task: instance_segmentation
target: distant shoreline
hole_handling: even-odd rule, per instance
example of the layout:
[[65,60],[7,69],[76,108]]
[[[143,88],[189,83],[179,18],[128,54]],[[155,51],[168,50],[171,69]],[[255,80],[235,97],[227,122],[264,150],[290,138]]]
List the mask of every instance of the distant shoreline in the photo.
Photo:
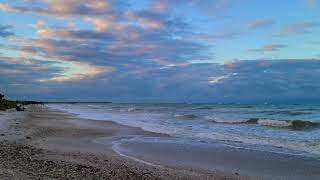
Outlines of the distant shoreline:
[[3,99],[1,100],[0,101],[0,111],[4,111],[15,108],[18,104],[26,105],[37,104],[44,104],[43,102],[33,101],[22,101],[16,100],[18,101],[10,100]]
[[89,104],[93,103],[98,104],[108,104],[113,102],[99,102],[87,101],[89,102],[83,101],[84,102],[80,101],[79,102],[73,101],[69,101],[61,102],[63,101],[59,102],[61,101],[56,102],[52,101],[53,102],[47,102],[45,101],[41,103],[46,104]]

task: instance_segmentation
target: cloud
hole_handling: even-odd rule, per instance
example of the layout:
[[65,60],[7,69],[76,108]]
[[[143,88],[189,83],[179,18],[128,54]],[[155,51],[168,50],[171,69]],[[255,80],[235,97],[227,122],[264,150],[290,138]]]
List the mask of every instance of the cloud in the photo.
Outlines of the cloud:
[[318,5],[318,0],[306,0],[307,3],[309,7],[314,8]]
[[189,38],[193,40],[199,41],[210,42],[215,42],[219,40],[232,40],[240,37],[245,33],[233,31],[219,31],[221,32],[216,32],[211,34],[207,33],[195,33],[191,35],[190,36]]
[[[98,75],[110,73],[116,70],[116,69],[112,67],[100,66],[96,66],[88,64],[80,63],[73,63],[72,66],[66,67],[69,69],[64,70],[62,73],[58,74],[53,77],[45,79],[40,79],[37,81],[42,82],[60,82],[71,81],[88,79],[98,76]],[[75,68],[79,68],[81,70],[79,71],[73,72]]]
[[12,27],[13,26],[1,25],[0,23],[0,37],[6,37],[14,35],[15,34],[11,31]]
[[26,6],[13,6],[5,4],[0,4],[0,10],[5,11],[14,11],[22,13],[35,13],[39,15],[46,16],[52,16],[60,18],[82,18],[83,20],[91,22],[94,26],[94,29],[98,31],[106,31],[108,28],[118,16],[117,12],[113,8],[111,1],[92,0],[88,1],[84,0],[67,0],[69,1],[61,0],[50,0],[46,1],[36,0],[33,2],[33,6],[28,6],[26,1]]
[[[167,59],[168,61],[175,62],[192,61],[190,60],[205,58],[206,46],[187,40],[171,39],[167,32],[156,32],[150,31],[144,32],[138,29],[133,29],[122,32],[118,31],[113,33],[105,32],[99,32],[87,30],[71,30],[51,28],[38,29],[39,38],[27,39],[15,39],[15,42],[20,43],[25,48],[19,48],[19,50],[28,51],[41,56],[45,55],[53,59],[57,59],[63,61],[89,61],[94,64],[105,65],[118,65],[130,63],[136,63],[141,64],[159,60],[160,59]],[[129,35],[132,33],[137,33],[137,37],[134,38]],[[27,49],[24,44],[34,47],[31,49]],[[135,60],[139,57],[139,61]]]
[[267,52],[278,51],[284,48],[285,48],[289,47],[287,45],[279,44],[269,44],[267,45],[266,45],[260,48],[252,49],[248,49],[249,52]]
[[[230,62],[225,65],[226,70],[227,70],[234,75],[228,78],[220,85],[221,91],[228,89],[229,92],[225,92],[225,96],[232,98],[241,99],[245,101],[274,102],[297,102],[295,103],[310,101],[316,102],[318,98],[315,92],[320,92],[319,80],[315,77],[320,74],[319,68],[320,64],[319,60],[306,60],[274,60],[236,61]],[[240,91],[243,97],[237,97],[236,91]]]
[[1,55],[0,58],[0,74],[2,75],[0,79],[0,84],[4,85],[9,84],[31,84],[35,85],[38,79],[41,78],[51,77],[55,75],[57,73],[61,73],[62,71],[61,69],[53,66],[51,66],[55,63],[51,62],[42,61],[38,59],[33,59],[22,56],[11,57],[3,55]]
[[[192,8],[194,12],[200,13],[203,15],[211,17],[217,17],[223,15],[232,7],[240,1],[236,0],[187,0],[189,1],[181,0],[150,0],[151,2],[151,8],[150,8],[153,12],[164,13],[169,13],[170,11],[174,11],[181,8],[181,9],[186,7],[188,8]],[[188,12],[180,12],[183,14],[188,14]]]
[[276,23],[274,19],[259,19],[249,22],[248,26],[251,28],[258,28],[267,27]]
[[[8,35],[0,48],[8,54],[0,56],[0,88],[8,94],[17,98],[36,98],[40,100],[63,100],[132,101],[209,102],[259,102],[288,100],[295,101],[299,96],[303,100],[319,100],[320,86],[319,78],[320,61],[302,60],[261,60],[253,61],[241,60],[229,62],[224,64],[210,63],[203,63],[212,61],[212,53],[208,42],[226,39],[232,39],[240,37],[243,33],[235,31],[227,31],[212,33],[198,33],[185,17],[176,17],[171,10],[185,6],[210,16],[215,16],[223,13],[233,6],[234,1],[226,1],[192,0],[187,2],[183,0],[162,1],[157,4],[153,1],[145,8],[138,8],[128,5],[128,1],[110,0],[106,1],[96,0],[89,1],[83,0],[48,0],[44,1],[32,0],[32,7],[28,1],[0,5],[0,10],[35,14],[38,21],[33,25],[34,37],[21,37]],[[282,31],[288,34],[298,34],[308,32],[319,25],[315,23],[305,22],[286,26]],[[255,52],[275,52],[288,47],[284,44],[271,44],[249,50]],[[261,28],[276,23],[266,19],[260,19],[249,23],[249,28]],[[77,25],[65,25],[74,19]],[[52,26],[51,22],[57,22],[57,26]],[[5,31],[10,32],[10,28],[6,27]],[[48,20],[44,16],[51,16]]]
[[[84,61],[85,62],[78,62],[71,59],[67,62],[69,56],[61,57],[55,57],[49,54],[43,54],[45,48],[46,44],[42,42],[34,42],[39,44],[44,49],[40,49],[40,47],[28,46],[15,46],[1,45],[0,47],[8,52],[18,52],[22,54],[20,55],[11,57],[7,56],[0,55],[0,63],[5,63],[0,65],[0,67],[4,65],[9,66],[15,70],[14,68],[19,67],[24,67],[22,72],[19,68],[16,72],[21,72],[29,74],[34,71],[38,71],[43,72],[54,70],[54,73],[49,73],[45,76],[38,76],[32,81],[37,82],[51,82],[74,81],[88,79],[102,74],[106,74],[116,70],[115,68],[108,66],[101,66],[93,65]],[[57,60],[54,58],[61,58]],[[20,39],[19,41],[24,41]]]
[[[164,23],[165,29],[150,30],[140,26],[130,25],[124,25],[114,26],[108,31],[103,32],[87,29],[70,29],[38,26],[37,33],[40,37],[32,38],[10,38],[17,43],[24,47],[18,50],[28,51],[36,54],[40,56],[44,56],[62,61],[90,61],[90,63],[100,65],[112,65],[112,66],[131,63],[142,63],[155,62],[165,60],[173,62],[198,60],[205,58],[207,47],[199,42],[177,38],[173,38],[172,35],[179,36],[184,36],[187,32],[184,30],[187,25],[179,19],[164,20],[160,15],[158,19],[162,18]],[[26,47],[26,45],[34,47],[31,49]]]
[[319,27],[320,24],[318,23],[313,22],[309,22],[305,21],[307,22],[302,22],[291,24],[288,25],[283,28],[282,31],[275,35],[280,36],[287,36],[291,34],[303,34],[308,33],[313,29],[317,27]]
[[215,34],[212,35],[212,38],[215,39],[233,39],[238,37],[242,34],[238,32],[224,31],[226,32],[219,32]]
[[141,27],[154,29],[161,28],[162,24],[161,19],[156,16],[150,12],[144,11],[129,11],[118,7],[121,6],[125,6],[127,3],[111,0],[107,1],[95,0],[71,0],[67,1],[63,0],[51,0],[45,1],[37,0],[33,2],[34,6],[12,6],[4,4],[0,4],[0,10],[5,11],[14,11],[22,13],[34,13],[43,16],[51,16],[59,18],[80,18],[93,24],[95,30],[100,32],[107,31],[113,26],[119,24],[119,22],[125,23],[133,23],[128,21],[132,20],[137,22]]
[[142,28],[149,29],[156,29],[163,28],[163,23],[159,17],[157,19],[156,16],[158,15],[149,12],[145,12],[141,11],[140,12],[128,11],[126,14],[129,19],[131,19],[139,23],[139,24]]
[[[57,91],[69,98],[72,93],[75,97],[82,98],[81,92],[86,92],[85,97],[92,97],[91,101],[98,97],[102,97],[106,100],[141,101],[149,101],[183,102],[187,101],[196,102],[240,102],[244,103],[255,102],[288,102],[319,101],[320,81],[318,77],[319,73],[320,61],[312,60],[257,60],[253,61],[245,60],[240,60],[223,64],[204,63],[198,64],[192,64],[181,66],[173,66],[163,69],[149,67],[121,68],[111,73],[111,76],[101,76],[89,81],[81,81],[72,83],[72,87],[82,90],[76,92],[71,90],[66,92],[64,86],[70,85],[70,83],[61,85]],[[121,93],[121,97],[117,96]]]
[[[42,16],[51,16],[56,18],[61,21],[65,21],[65,18],[76,18],[86,22],[92,23],[93,27],[83,28],[79,28],[70,26],[64,27],[53,27],[41,20],[37,21],[33,26],[36,31],[35,36],[31,38],[15,37],[8,39],[15,46],[3,46],[6,50],[27,55],[32,59],[53,62],[59,65],[50,65],[62,71],[42,78],[40,82],[67,81],[75,81],[93,78],[102,74],[108,74],[124,67],[140,66],[143,67],[152,64],[154,68],[160,68],[169,64],[183,63],[196,60],[208,59],[208,48],[206,45],[196,41],[185,39],[182,37],[192,34],[188,24],[182,19],[173,17],[168,14],[160,12],[153,12],[147,9],[143,10],[132,9],[128,9],[125,4],[118,1],[105,1],[95,0],[91,1],[77,0],[71,0],[67,2],[61,0],[53,1],[50,0],[46,1],[35,0],[30,7],[26,1],[16,6],[0,4],[0,10],[7,11],[13,11],[21,13],[31,13]],[[75,66],[75,72],[72,72],[71,65]],[[15,59],[22,59],[20,56]]]
[[[11,57],[0,55],[0,62],[1,62],[9,64],[27,65],[33,65],[37,63],[33,61],[28,58],[20,56],[21,57]],[[9,49],[3,46],[0,45],[0,47],[4,47],[3,49]]]
[[46,26],[47,24],[45,21],[39,20],[37,22],[31,25],[33,27],[39,29],[37,28],[42,28]]
[[[236,3],[240,1],[228,0],[214,0],[216,1],[208,0],[191,0],[190,3],[191,5],[196,7],[200,9],[200,12],[204,12],[208,15],[213,16],[217,16],[223,14],[229,9]],[[178,0],[181,3],[185,3],[184,1]]]
[[[183,102],[187,101],[196,102],[240,102],[244,103],[263,102],[290,102],[319,101],[320,85],[320,81],[318,77],[320,73],[320,61],[314,60],[238,60],[222,64],[208,63],[176,65],[163,68],[158,68],[152,64],[131,64],[128,66],[121,66],[116,70],[90,77],[90,79],[86,79],[69,81],[60,81],[59,75],[57,79],[50,79],[50,77],[56,77],[49,74],[57,74],[65,72],[59,68],[42,71],[40,70],[32,70],[31,66],[19,66],[15,65],[14,68],[17,72],[24,71],[23,75],[13,72],[4,76],[7,78],[0,78],[0,87],[11,96],[22,97],[20,91],[23,91],[25,97],[36,97],[43,100],[79,100],[83,99],[90,100],[129,101],[150,102],[154,101],[177,102]],[[39,77],[47,77],[46,82],[38,82]],[[0,67],[10,69],[8,65],[5,66],[0,63]],[[39,93],[39,91],[46,92],[51,93]],[[97,72],[94,68],[93,74]],[[19,92],[17,89],[17,85],[19,85]],[[55,94],[59,94],[58,99]]]
[[[103,1],[95,0],[91,1],[75,0],[68,1],[66,6],[63,0],[51,1],[44,1],[36,0],[33,6],[18,6],[2,5],[2,10],[21,12],[28,13],[33,13],[44,16],[63,17],[75,17],[83,20],[93,22],[94,29],[58,28],[44,26],[44,22],[39,22],[34,25],[37,29],[38,37],[30,39],[25,39],[23,43],[33,47],[30,51],[39,55],[62,61],[91,61],[90,63],[97,65],[117,65],[126,64],[132,62],[143,64],[152,61],[162,63],[166,61],[173,61],[173,62],[197,60],[207,58],[205,54],[207,47],[203,44],[199,42],[185,39],[182,37],[192,34],[183,19],[173,18],[168,14],[157,13],[146,10],[135,10],[124,8],[118,6],[126,7],[118,1]],[[26,47],[23,51],[26,52]]]
[[152,0],[151,5],[152,3],[152,9],[157,12],[162,12],[166,11],[169,7],[167,6],[169,6],[169,2],[165,0],[161,1],[156,0]]
[[24,74],[25,72],[25,71],[13,69],[9,69],[1,68],[0,66],[0,73],[2,76],[10,74]]

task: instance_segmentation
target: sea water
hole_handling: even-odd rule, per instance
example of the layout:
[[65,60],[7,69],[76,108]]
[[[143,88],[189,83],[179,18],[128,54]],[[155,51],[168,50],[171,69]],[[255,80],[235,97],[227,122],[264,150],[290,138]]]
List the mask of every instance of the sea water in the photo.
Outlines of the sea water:
[[76,104],[48,104],[49,107],[69,112],[77,115],[82,118],[98,120],[110,120],[121,124],[135,127],[139,127],[147,131],[167,134],[179,139],[184,142],[198,142],[210,144],[218,142],[234,147],[259,150],[281,153],[307,156],[320,157],[320,105],[228,105],[206,104],[150,104],[100,103],[91,103],[89,104],[80,103]]

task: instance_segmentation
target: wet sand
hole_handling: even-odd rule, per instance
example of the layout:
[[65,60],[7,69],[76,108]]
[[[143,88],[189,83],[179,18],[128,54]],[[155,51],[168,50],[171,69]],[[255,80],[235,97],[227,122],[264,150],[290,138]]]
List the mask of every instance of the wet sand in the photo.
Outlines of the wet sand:
[[[0,120],[1,124],[0,133],[0,179],[200,179],[213,179],[217,180],[228,179],[232,180],[257,179],[251,177],[243,176],[236,173],[225,173],[217,169],[212,171],[188,168],[189,167],[175,167],[175,165],[152,166],[141,162],[138,162],[127,157],[121,156],[112,150],[113,142],[138,136],[149,137],[166,137],[164,135],[146,132],[138,128],[134,128],[117,124],[112,122],[81,119],[73,115],[38,106],[29,106],[27,112],[6,112],[0,114]],[[104,144],[98,143],[95,141],[104,137]]]
[[243,175],[249,175],[272,180],[311,180],[320,179],[320,159],[310,158],[299,156],[282,154],[263,151],[256,151],[227,146],[218,142],[216,144],[181,142],[171,138],[135,138],[137,139],[123,141],[116,146],[116,149],[122,154],[156,164],[165,164],[180,167],[186,167],[199,169],[214,170],[218,169],[224,172],[233,173],[237,172]]

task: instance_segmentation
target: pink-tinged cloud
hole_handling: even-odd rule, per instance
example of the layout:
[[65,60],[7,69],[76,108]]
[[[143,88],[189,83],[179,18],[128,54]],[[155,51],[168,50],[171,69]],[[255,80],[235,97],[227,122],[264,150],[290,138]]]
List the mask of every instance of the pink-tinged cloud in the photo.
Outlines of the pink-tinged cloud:
[[[74,62],[72,65],[72,67],[65,67],[65,71],[53,77],[46,79],[40,79],[39,82],[58,82],[73,81],[89,79],[97,76],[103,74],[105,74],[113,72],[116,70],[114,67],[100,66],[93,65],[85,63],[78,63]],[[78,70],[74,70],[75,68],[80,69]]]
[[302,34],[310,32],[311,30],[320,26],[320,24],[319,23],[311,22],[305,21],[307,22],[302,22],[291,24],[288,25],[283,28],[282,31],[275,35],[280,36],[287,36],[291,34]]
[[[38,14],[44,16],[52,16],[61,18],[70,17],[82,18],[84,20],[90,22],[94,25],[94,29],[98,31],[106,31],[112,22],[116,19],[115,14],[117,14],[113,12],[112,5],[107,2],[109,1],[93,0],[88,1],[84,0],[49,0],[45,1],[34,1],[35,5],[39,5],[39,7],[22,6],[12,6],[5,4],[0,4],[0,11],[13,11],[23,13],[33,13]],[[40,6],[44,4],[46,6]]]
[[152,9],[157,12],[164,12],[168,9],[169,3],[169,2],[165,0],[161,1],[157,0],[153,0],[152,3]]
[[251,28],[258,28],[267,27],[276,23],[277,22],[273,19],[259,19],[249,22],[248,26]]
[[39,20],[37,22],[31,25],[33,27],[37,29],[45,27],[47,24],[45,21]]
[[309,7],[313,8],[317,7],[318,3],[318,0],[306,0]]
[[131,11],[127,11],[126,15],[129,19],[134,21],[138,23],[142,28],[147,29],[159,29],[163,27],[164,26],[162,22],[161,21],[151,17],[152,16],[145,15],[141,13],[138,13],[134,11],[129,10]]
[[[146,29],[158,29],[163,27],[163,22],[149,14],[145,14],[131,10],[127,12],[123,12],[114,10],[113,5],[111,1],[93,0],[88,1],[86,0],[48,0],[46,1],[36,1],[34,2],[36,6],[13,6],[5,4],[0,4],[0,11],[13,11],[23,13],[34,13],[43,16],[51,16],[59,18],[79,18],[85,21],[92,23],[95,31],[101,32],[108,31],[112,27],[117,26],[120,22],[129,24],[136,23],[142,27]],[[155,8],[161,9],[159,2]],[[42,24],[35,24],[36,27]]]
[[285,48],[289,47],[287,45],[279,44],[268,44],[260,48],[258,48],[248,49],[249,52],[269,52],[278,51],[284,48]]

